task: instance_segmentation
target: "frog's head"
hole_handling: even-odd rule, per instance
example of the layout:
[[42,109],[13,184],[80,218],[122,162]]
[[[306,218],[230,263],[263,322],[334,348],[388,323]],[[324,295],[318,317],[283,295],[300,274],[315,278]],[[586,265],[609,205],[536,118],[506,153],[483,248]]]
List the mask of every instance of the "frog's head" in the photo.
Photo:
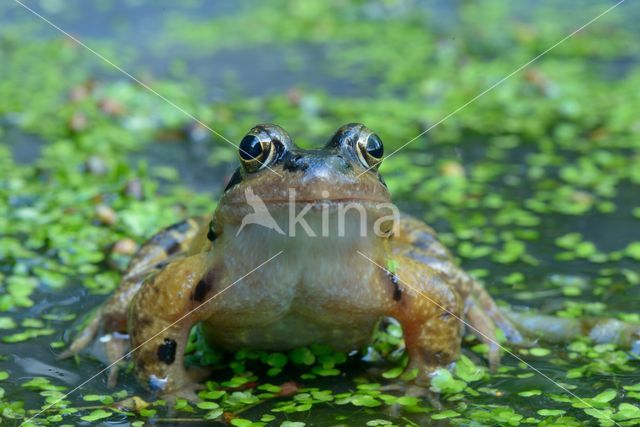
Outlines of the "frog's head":
[[249,131],[239,144],[239,166],[226,188],[216,215],[217,221],[226,224],[240,224],[247,222],[247,215],[252,215],[265,207],[285,231],[290,223],[288,217],[303,210],[307,222],[314,222],[311,218],[338,212],[349,207],[353,210],[360,210],[368,215],[366,221],[370,223],[383,216],[389,216],[390,195],[378,170],[384,151],[381,139],[372,131],[361,124],[347,124],[338,129],[322,149],[301,149],[294,144],[288,134],[279,125],[257,125]]

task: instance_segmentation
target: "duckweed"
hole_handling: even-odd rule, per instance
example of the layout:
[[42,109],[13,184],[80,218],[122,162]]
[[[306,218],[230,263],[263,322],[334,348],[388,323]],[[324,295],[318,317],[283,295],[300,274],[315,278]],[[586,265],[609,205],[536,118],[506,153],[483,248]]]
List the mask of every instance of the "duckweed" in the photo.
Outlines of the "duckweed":
[[[493,296],[565,317],[610,316],[638,322],[640,243],[633,231],[638,228],[640,169],[638,113],[640,109],[637,28],[638,6],[628,2],[386,160],[380,168],[397,202],[440,229],[442,238],[469,271],[483,280]],[[61,349],[89,311],[113,290],[135,247],[160,228],[186,216],[210,212],[235,158],[235,148],[193,125],[191,119],[104,65],[77,45],[70,43],[26,15],[0,28],[0,339],[3,353],[29,357],[34,345],[47,350],[36,357],[87,378],[101,367],[83,354],[74,362],[55,362],[49,348]],[[454,9],[439,10],[431,1],[417,8],[405,1],[327,2],[288,2],[272,0],[251,6],[235,6],[225,15],[209,17],[203,1],[173,6],[157,17],[157,34],[140,49],[77,34],[105,55],[152,82],[153,88],[234,141],[256,122],[271,121],[284,125],[305,147],[320,142],[343,122],[361,121],[378,131],[390,153],[603,10],[602,3],[572,9],[569,15],[557,2],[543,2],[534,10],[504,1],[464,2]],[[486,368],[487,346],[467,335],[464,354],[452,370],[437,370],[430,387],[445,408],[437,409],[428,401],[393,389],[407,377],[401,328],[393,321],[381,324],[365,357],[374,374],[365,371],[358,358],[319,345],[280,353],[240,351],[227,356],[208,347],[194,328],[188,347],[189,363],[220,366],[199,396],[202,402],[175,401],[176,417],[167,413],[165,401],[143,401],[125,366],[121,391],[106,390],[97,379],[67,398],[70,384],[54,373],[26,373],[8,357],[0,358],[0,414],[8,420],[24,421],[46,405],[58,402],[28,426],[107,422],[124,417],[135,427],[150,421],[188,424],[193,420],[226,420],[235,426],[345,424],[375,426],[418,425],[439,419],[457,425],[638,425],[640,384],[634,382],[638,355],[584,338],[560,345],[512,350],[584,399],[568,395],[507,355],[495,374]],[[217,80],[210,76],[227,65],[229,51],[253,59],[252,68],[268,70],[266,58],[284,58],[277,71],[292,82],[266,76]],[[157,59],[172,58],[166,74],[152,75],[143,53]],[[209,158],[195,184],[188,179],[195,157]],[[44,13],[66,25],[75,26],[71,12],[68,19],[43,3]],[[181,165],[175,151],[197,153]],[[0,6],[0,12],[23,12],[11,4]],[[262,83],[262,87],[242,90],[251,79]],[[400,407],[400,416],[389,417],[387,407]],[[206,77],[199,73],[198,60],[207,62]],[[246,22],[259,23],[245,32]],[[107,10],[126,6],[100,5]]]

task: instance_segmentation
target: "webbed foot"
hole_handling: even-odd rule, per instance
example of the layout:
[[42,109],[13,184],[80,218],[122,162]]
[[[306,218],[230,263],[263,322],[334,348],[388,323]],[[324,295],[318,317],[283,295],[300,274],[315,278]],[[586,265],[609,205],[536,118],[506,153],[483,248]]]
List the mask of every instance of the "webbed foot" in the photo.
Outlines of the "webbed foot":
[[175,390],[170,391],[162,394],[162,398],[166,401],[169,407],[174,407],[178,399],[183,399],[195,404],[199,403],[203,400],[198,396],[198,392],[207,388],[204,384],[196,382],[190,382]]
[[102,311],[100,308],[93,316],[87,324],[71,343],[68,349],[59,354],[56,358],[59,360],[71,357],[75,355],[88,346],[93,340],[97,334],[102,322]]

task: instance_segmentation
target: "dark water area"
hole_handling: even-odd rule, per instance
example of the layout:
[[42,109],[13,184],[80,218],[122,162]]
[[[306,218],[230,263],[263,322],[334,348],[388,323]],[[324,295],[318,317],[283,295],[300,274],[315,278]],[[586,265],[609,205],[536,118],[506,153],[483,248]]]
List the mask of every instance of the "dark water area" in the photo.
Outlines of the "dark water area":
[[[143,0],[133,0],[118,2],[73,0],[66,2],[55,0],[42,2],[24,1],[28,6],[74,37],[99,50],[105,41],[119,48],[109,60],[138,76],[176,77],[172,69],[179,63],[180,72],[178,78],[187,76],[201,87],[203,100],[224,100],[236,96],[261,96],[285,92],[293,88],[307,88],[341,96],[368,96],[377,81],[365,81],[347,76],[339,77],[329,72],[333,65],[335,53],[340,47],[312,43],[280,45],[263,45],[258,48],[237,46],[212,52],[204,39],[202,45],[180,46],[164,42],[165,23],[176,16],[185,21],[225,17],[251,7],[250,4],[225,0],[213,2],[187,1],[178,4],[166,1],[150,2]],[[460,24],[457,11],[462,1],[418,0],[396,8],[395,13],[405,13],[415,6],[438,18],[428,25],[434,25],[444,38],[452,37],[449,30]],[[9,2],[0,7],[0,23],[7,25],[32,27],[31,36],[47,39],[63,37],[59,31],[42,21],[16,3]],[[592,67],[604,76],[614,79],[622,77],[639,62],[635,57],[595,59]],[[111,66],[95,58],[95,78],[100,81],[126,78]],[[527,22],[531,19],[531,11],[546,3],[538,1],[514,6],[512,20]],[[383,21],[389,18],[389,10],[374,4],[364,9],[366,15]],[[570,0],[553,5],[568,13],[576,7]],[[597,0],[580,2],[584,9],[600,4]],[[633,10],[628,18],[631,23],[636,17]],[[246,31],[251,31],[251,25],[256,23],[248,23]]]
[[[332,76],[326,72],[331,66],[331,53],[323,46],[311,44],[297,45],[268,45],[257,48],[240,46],[213,52],[206,45],[176,46],[162,43],[165,22],[175,16],[185,20],[223,17],[250,6],[231,1],[211,2],[183,2],[179,4],[164,1],[151,3],[145,1],[105,2],[89,2],[75,0],[68,2],[24,2],[37,12],[47,16],[54,24],[99,52],[103,41],[118,47],[118,52],[106,57],[138,78],[151,74],[160,78],[173,76],[172,67],[179,63],[182,77],[196,82],[203,88],[202,101],[227,100],[235,96],[250,96],[255,97],[285,92],[294,87],[323,89],[329,93],[345,95],[362,95],[367,93],[371,83]],[[61,38],[60,32],[18,5],[6,4],[0,8],[0,22],[14,26],[25,25],[34,27],[33,35],[43,39]],[[95,57],[94,78],[104,81],[127,78],[111,66]]]

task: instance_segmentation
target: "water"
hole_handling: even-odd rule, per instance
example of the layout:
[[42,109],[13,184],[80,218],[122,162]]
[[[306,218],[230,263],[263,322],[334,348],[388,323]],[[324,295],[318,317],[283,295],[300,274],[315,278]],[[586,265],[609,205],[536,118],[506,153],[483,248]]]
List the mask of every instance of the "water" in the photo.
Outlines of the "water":
[[[34,3],[36,7],[67,31],[88,42],[110,41],[126,53],[117,63],[128,69],[150,71],[156,75],[174,77],[173,65],[179,60],[191,78],[203,86],[202,99],[217,100],[240,95],[261,96],[285,92],[294,87],[305,87],[343,96],[367,96],[372,83],[331,75],[325,72],[330,65],[331,51],[312,43],[289,46],[243,47],[226,49],[210,55],[206,48],[183,51],[173,46],[165,49],[156,41],[162,19],[172,13],[192,18],[204,14],[217,17],[232,13],[241,7],[234,2],[186,2],[180,5],[167,2],[126,1],[115,4],[76,0],[71,3],[56,1]],[[637,220],[631,216],[631,209],[639,204],[635,187],[626,184],[619,187],[615,202],[618,209],[614,214],[593,214],[577,216],[544,215],[537,229],[541,233],[539,239],[529,243],[529,252],[541,262],[535,266],[521,265],[499,267],[484,260],[464,262],[467,269],[490,268],[489,287],[494,295],[511,304],[553,309],[562,295],[558,289],[544,286],[554,274],[578,275],[590,281],[596,279],[602,266],[585,261],[558,262],[552,257],[554,239],[569,232],[581,232],[605,252],[618,249],[637,239]],[[41,337],[16,345],[0,344],[0,353],[8,357],[0,362],[0,370],[10,370],[12,378],[2,386],[15,399],[24,400],[30,409],[42,404],[39,396],[18,386],[32,376],[44,376],[72,387],[95,374],[103,366],[99,351],[94,351],[95,360],[83,356],[80,363],[57,361],[49,346],[52,337]],[[203,153],[207,146],[195,141],[183,141],[161,141],[147,145],[143,151],[130,159],[132,165],[143,159],[156,166],[172,166],[178,170],[183,183],[193,189],[218,197],[225,179],[234,168],[232,162],[212,167]],[[34,298],[38,304],[17,314],[16,321],[38,316],[54,307],[63,312],[84,313],[94,307],[104,298],[90,294],[79,285],[60,291],[39,289]],[[318,405],[304,420],[319,425],[333,424],[338,413],[348,414],[350,423],[357,425],[385,412]],[[14,156],[18,162],[28,164],[36,160],[44,143],[35,137],[6,126],[5,139],[12,141]],[[14,4],[0,6],[0,23],[39,25],[38,36],[43,38],[58,37],[56,32]],[[640,295],[609,292],[603,296],[610,310],[633,313],[640,304]],[[636,60],[623,58],[599,63],[603,72],[617,78],[634,66]],[[534,297],[521,298],[523,291],[503,284],[498,280],[516,271],[526,274],[529,291],[534,293]],[[461,160],[464,166],[470,166],[486,155],[470,137],[469,142],[457,148],[464,154]],[[72,401],[82,405],[81,394],[106,389],[106,376],[100,375],[73,397]],[[591,394],[590,383],[604,383],[615,387],[617,377],[596,376],[581,382],[577,393]],[[537,375],[513,388],[519,390],[525,387],[561,393]],[[540,360],[535,367],[552,376],[562,377],[562,369],[546,360]],[[118,73],[96,60],[96,74],[99,79],[119,79]],[[340,377],[323,383],[336,391],[352,388],[351,379]],[[398,203],[420,216],[425,209],[422,203],[406,198]],[[456,20],[454,9],[439,2],[434,10],[447,12],[442,25]],[[129,390],[141,391],[131,376],[123,376],[120,383]],[[511,388],[503,382],[512,380],[495,377],[486,387]],[[497,401],[494,396],[481,396],[477,402],[509,404],[508,398]],[[616,266],[637,271],[637,263],[624,258]],[[361,374],[367,368],[355,360],[348,372]],[[524,148],[509,160],[515,164],[522,161],[527,152]],[[264,413],[258,406],[245,414],[250,418]],[[511,200],[523,201],[526,195],[512,192]],[[127,425],[126,419],[111,421],[107,425]],[[505,365],[516,366],[515,362],[506,357]],[[65,322],[60,327],[69,328],[75,322]],[[631,372],[626,377],[635,378],[638,374]],[[590,295],[584,299],[598,300]],[[507,193],[510,189],[495,189]],[[579,365],[568,363],[567,368]]]

